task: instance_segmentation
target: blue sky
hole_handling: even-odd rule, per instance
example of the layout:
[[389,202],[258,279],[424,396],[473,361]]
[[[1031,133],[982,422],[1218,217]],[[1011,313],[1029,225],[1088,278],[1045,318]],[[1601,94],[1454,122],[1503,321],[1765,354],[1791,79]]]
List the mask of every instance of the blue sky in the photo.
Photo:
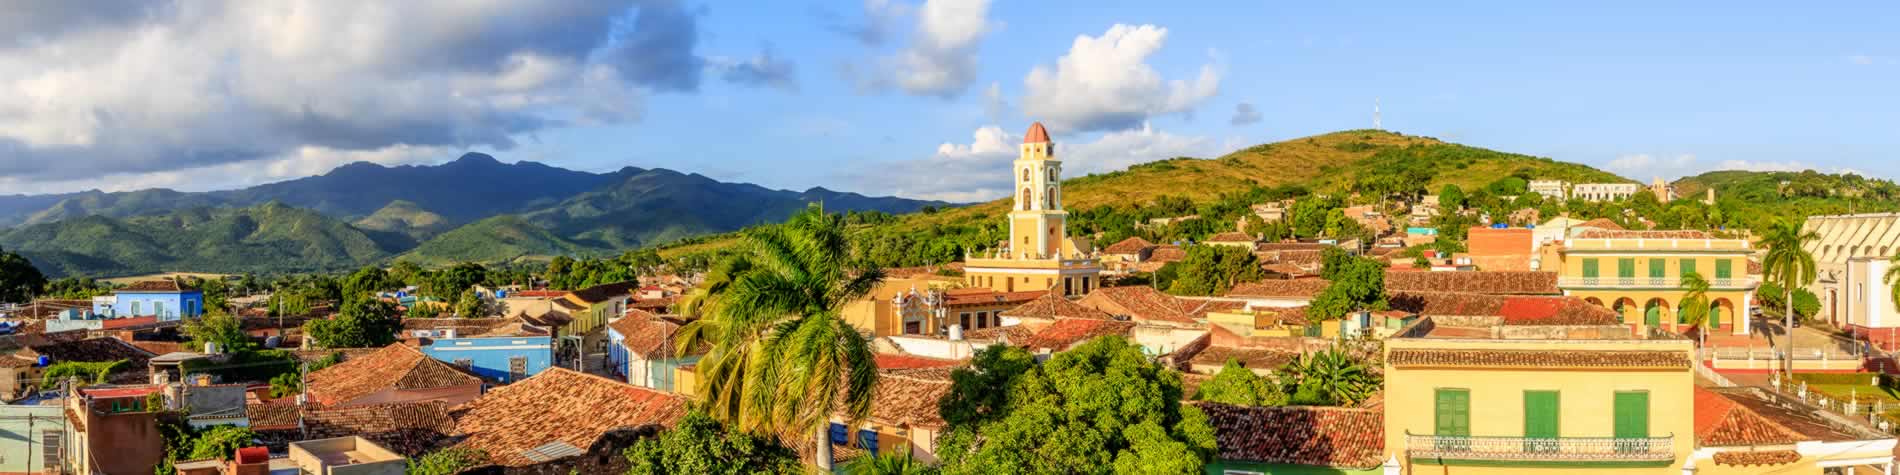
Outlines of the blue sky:
[[[350,2],[158,3],[133,16],[35,1],[8,26],[15,39],[0,38],[0,79],[0,108],[0,193],[160,187],[194,190],[228,188],[318,173],[346,162],[438,163],[470,150],[600,172],[625,166],[664,167],[791,190],[819,186],[868,194],[970,200],[1002,196],[1012,147],[1031,120],[1048,120],[1074,171],[1097,172],[1176,155],[1211,157],[1248,145],[1370,125],[1375,98],[1389,130],[1594,165],[1641,181],[1725,168],[1847,170],[1880,177],[1900,176],[1900,92],[1900,5],[1866,2],[1789,9],[1787,4],[1612,2],[1547,5],[1532,2],[1388,3],[1340,6],[1295,2],[884,1],[723,3],[629,0],[562,5],[354,4]],[[1258,117],[1237,117],[1243,103]]]

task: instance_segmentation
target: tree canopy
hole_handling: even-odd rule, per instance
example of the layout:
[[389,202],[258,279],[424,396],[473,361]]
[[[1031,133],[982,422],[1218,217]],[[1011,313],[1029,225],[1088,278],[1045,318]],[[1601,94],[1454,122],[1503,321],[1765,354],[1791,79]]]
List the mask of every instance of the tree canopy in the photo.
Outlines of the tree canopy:
[[1232,246],[1208,245],[1188,246],[1186,258],[1182,260],[1176,270],[1176,275],[1166,291],[1176,295],[1204,296],[1221,294],[1241,282],[1257,282],[1265,275],[1251,249]]
[[1288,401],[1288,396],[1275,381],[1258,375],[1235,360],[1229,359],[1214,377],[1200,385],[1194,399],[1204,401],[1243,406],[1274,406],[1285,405]]
[[0,249],[0,302],[27,302],[40,293],[47,284],[46,278],[30,261],[18,254]]
[[[1214,433],[1201,410],[1183,404],[1180,374],[1152,362],[1140,348],[1120,337],[1106,336],[1056,355],[1042,366],[1020,364],[1030,358],[1021,348],[997,345],[982,351],[1016,353],[978,357],[974,367],[955,370],[953,394],[943,402],[946,420],[956,419],[939,439],[939,454],[944,474],[1026,473],[1031,474],[1080,473],[1155,474],[1199,473],[1215,449]],[[968,393],[972,391],[1002,394],[1002,398]]]
[[1323,262],[1325,266],[1321,274],[1330,281],[1329,285],[1310,302],[1308,316],[1316,321],[1340,318],[1351,312],[1363,310],[1381,310],[1386,308],[1385,267],[1378,261],[1368,258],[1351,256],[1336,248],[1330,248],[1323,251]]
[[376,299],[362,299],[344,303],[340,312],[330,319],[311,320],[305,323],[305,334],[313,340],[317,347],[332,348],[381,347],[394,342],[401,323],[392,304]]
[[623,453],[631,463],[630,475],[712,474],[797,473],[801,467],[796,453],[769,440],[720,423],[701,409],[693,409],[673,427],[663,432],[658,437],[641,440]]

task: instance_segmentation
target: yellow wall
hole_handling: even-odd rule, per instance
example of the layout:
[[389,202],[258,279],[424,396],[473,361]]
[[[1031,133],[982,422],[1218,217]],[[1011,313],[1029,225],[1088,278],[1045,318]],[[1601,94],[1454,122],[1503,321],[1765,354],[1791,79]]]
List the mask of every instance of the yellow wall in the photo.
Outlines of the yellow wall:
[[[1694,450],[1692,372],[1686,367],[1679,370],[1616,370],[1548,368],[1529,369],[1447,368],[1397,368],[1388,363],[1385,372],[1385,428],[1387,453],[1407,462],[1407,473],[1426,474],[1457,473],[1677,473]],[[1470,396],[1470,435],[1520,437],[1524,435],[1524,390],[1553,390],[1559,392],[1559,434],[1563,437],[1613,437],[1613,397],[1617,391],[1648,391],[1650,436],[1671,436],[1676,459],[1667,472],[1661,468],[1498,467],[1446,466],[1410,463],[1406,453],[1407,434],[1428,435],[1435,433],[1436,390],[1442,388],[1467,389]],[[1387,340],[1387,350],[1423,348],[1468,349],[1519,349],[1564,351],[1641,350],[1693,351],[1688,340],[1596,340],[1469,340],[1402,338]]]
[[[1560,277],[1559,285],[1567,295],[1594,301],[1614,310],[1618,302],[1628,298],[1623,314],[1625,323],[1645,324],[1645,311],[1652,300],[1660,300],[1665,304],[1658,323],[1668,327],[1676,322],[1684,294],[1680,286],[1685,264],[1712,284],[1708,301],[1723,306],[1720,324],[1728,326],[1733,333],[1744,334],[1747,330],[1741,323],[1753,303],[1749,295],[1758,284],[1747,275],[1747,259],[1751,252],[1746,241],[1717,239],[1571,239],[1557,253],[1556,267],[1550,267],[1552,252],[1545,252],[1545,269],[1558,272]],[[1726,278],[1718,274],[1718,262],[1727,262],[1729,271]],[[1593,280],[1587,271],[1591,261],[1595,262],[1596,273]],[[1622,268],[1626,261],[1631,268],[1625,279]],[[1661,266],[1660,278],[1652,272],[1652,266]]]
[[[902,334],[903,328],[902,318],[893,304],[893,299],[900,293],[905,293],[915,289],[920,293],[935,289],[947,289],[960,285],[961,281],[954,277],[930,276],[917,276],[906,278],[891,278],[883,281],[864,297],[847,303],[841,313],[846,321],[862,331],[870,332],[875,336],[885,336]],[[926,329],[926,332],[934,332],[934,329]]]

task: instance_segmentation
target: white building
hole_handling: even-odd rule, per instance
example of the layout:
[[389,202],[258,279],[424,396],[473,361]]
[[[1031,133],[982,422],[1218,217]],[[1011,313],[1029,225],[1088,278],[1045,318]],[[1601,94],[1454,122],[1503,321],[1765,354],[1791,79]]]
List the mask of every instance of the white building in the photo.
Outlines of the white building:
[[1560,180],[1531,180],[1528,185],[1528,191],[1541,195],[1546,199],[1565,200],[1569,198],[1572,187],[1570,183]]
[[1900,326],[1900,317],[1895,316],[1890,289],[1882,279],[1890,257],[1900,252],[1900,213],[1878,213],[1873,214],[1810,216],[1803,226],[1803,231],[1815,232],[1819,238],[1809,242],[1804,249],[1815,258],[1817,281],[1807,288],[1817,296],[1821,304],[1818,317],[1856,333],[1877,329],[1880,337]]
[[1587,184],[1576,184],[1571,190],[1569,199],[1574,199],[1594,202],[1601,201],[1610,201],[1628,199],[1638,192],[1644,190],[1644,186],[1634,183],[1589,183]]

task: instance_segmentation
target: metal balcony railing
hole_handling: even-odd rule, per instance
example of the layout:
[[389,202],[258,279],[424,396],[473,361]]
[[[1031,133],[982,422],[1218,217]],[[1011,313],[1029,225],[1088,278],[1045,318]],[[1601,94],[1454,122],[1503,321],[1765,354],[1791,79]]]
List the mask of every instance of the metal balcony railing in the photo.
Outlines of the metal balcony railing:
[[1407,448],[1409,457],[1498,462],[1524,461],[1530,462],[1670,462],[1675,458],[1672,436],[1640,438],[1588,437],[1535,438],[1531,437],[1465,436],[1407,435]]
[[[1643,288],[1647,289],[1662,288],[1677,288],[1681,286],[1680,278],[1647,278],[1597,277],[1560,277],[1558,283],[1559,287],[1566,288]],[[1728,279],[1710,279],[1711,288],[1719,290],[1742,289],[1752,288],[1758,283],[1752,278],[1730,278]]]

